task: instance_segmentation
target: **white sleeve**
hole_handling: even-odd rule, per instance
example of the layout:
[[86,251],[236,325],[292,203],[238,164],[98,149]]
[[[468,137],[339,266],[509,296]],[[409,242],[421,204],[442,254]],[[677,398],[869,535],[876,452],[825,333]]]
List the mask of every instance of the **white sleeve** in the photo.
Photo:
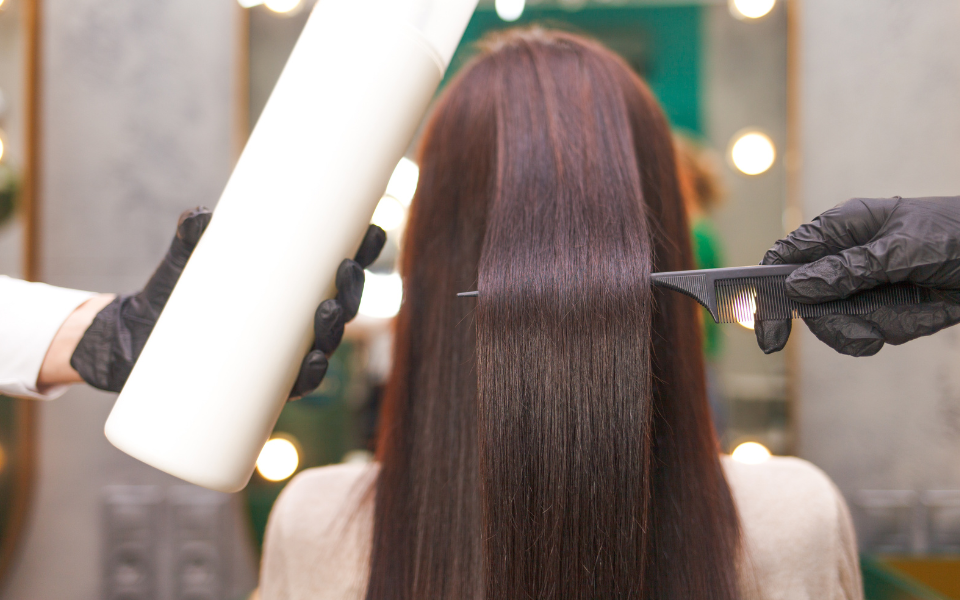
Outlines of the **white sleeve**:
[[53,399],[63,394],[69,386],[60,386],[39,394],[36,388],[40,368],[51,342],[63,323],[72,312],[95,294],[87,292],[54,287],[45,284],[24,282],[0,275],[0,393],[20,397],[40,399]]

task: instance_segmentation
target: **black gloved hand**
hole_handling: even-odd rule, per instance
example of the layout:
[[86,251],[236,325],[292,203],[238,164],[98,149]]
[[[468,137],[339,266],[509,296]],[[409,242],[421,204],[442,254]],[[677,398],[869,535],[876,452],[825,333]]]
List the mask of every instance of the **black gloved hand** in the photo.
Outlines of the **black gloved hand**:
[[338,347],[343,336],[345,324],[356,316],[361,300],[365,279],[364,269],[375,261],[384,247],[386,240],[386,231],[375,225],[370,225],[354,260],[346,259],[339,266],[336,277],[337,298],[323,301],[316,311],[314,323],[315,338],[314,349],[309,352],[302,363],[301,369],[290,395],[290,399],[296,399],[307,395],[319,386],[328,368],[327,356]]
[[[761,265],[810,263],[794,271],[786,280],[787,294],[797,302],[818,303],[841,299],[879,285],[901,282],[909,282],[933,289],[935,300],[923,304],[885,307],[863,316],[830,315],[804,320],[816,337],[840,353],[855,356],[872,356],[886,343],[897,345],[935,332],[960,322],[960,197],[945,197],[906,199],[896,197],[888,199],[853,199],[825,212],[808,224],[802,226],[768,250]],[[790,333],[791,321],[758,321],[754,327],[758,343],[766,354],[782,350]]]
[[[211,219],[211,212],[203,207],[183,212],[180,218],[176,235],[165,257],[142,291],[136,294],[119,296],[99,313],[80,341],[71,358],[71,365],[87,383],[100,389],[117,392],[122,389],[192,252]],[[385,233],[378,227],[370,226],[354,261],[346,260],[340,265],[337,275],[338,297],[322,303],[315,316],[316,349],[311,351],[303,361],[300,373],[290,397],[295,398],[310,392],[319,385],[327,369],[327,359],[323,352],[332,352],[341,340],[344,323],[356,315],[364,283],[363,269],[376,259],[385,242]]]

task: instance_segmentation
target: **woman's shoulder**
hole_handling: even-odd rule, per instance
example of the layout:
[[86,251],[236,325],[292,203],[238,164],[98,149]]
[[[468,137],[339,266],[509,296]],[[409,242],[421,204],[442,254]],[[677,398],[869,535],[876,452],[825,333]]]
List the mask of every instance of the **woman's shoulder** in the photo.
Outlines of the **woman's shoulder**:
[[758,588],[756,597],[770,597],[766,590],[793,590],[792,594],[776,596],[786,598],[861,598],[862,594],[854,533],[847,505],[834,484],[822,470],[802,459],[790,457],[773,457],[759,464],[744,464],[723,456],[722,464],[740,515],[744,547],[744,590],[750,598],[749,588]]
[[370,492],[378,470],[375,464],[339,464],[308,469],[297,474],[283,490],[275,503],[270,515],[271,527],[289,543],[303,542],[304,546],[315,547],[318,541],[340,532],[334,530],[339,526],[364,519],[364,501]]
[[308,514],[321,515],[336,511],[352,496],[361,496],[366,493],[367,484],[372,483],[377,471],[377,466],[373,463],[353,463],[311,468],[298,473],[289,483],[278,498],[275,509],[292,511],[301,518]]
[[271,511],[264,543],[260,593],[263,600],[309,598],[313,599],[361,597],[365,585],[364,566],[368,557],[372,502],[367,502],[378,468],[371,464],[342,464],[305,470],[296,476],[284,489]]
[[[799,458],[774,456],[757,464],[739,462],[724,454],[720,459],[727,479],[738,502],[744,502],[764,513],[773,508],[771,502],[778,504],[786,503],[813,515],[829,516],[835,504],[836,489],[833,483],[823,471],[808,461]],[[770,510],[771,517],[783,511]]]

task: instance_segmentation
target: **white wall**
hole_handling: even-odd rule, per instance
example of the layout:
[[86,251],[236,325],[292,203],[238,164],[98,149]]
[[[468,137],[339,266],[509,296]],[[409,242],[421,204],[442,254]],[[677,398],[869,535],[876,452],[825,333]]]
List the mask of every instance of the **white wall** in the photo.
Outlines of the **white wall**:
[[[960,4],[954,0],[802,0],[800,28],[801,67],[799,71],[802,150],[802,209],[806,220],[850,197],[960,195]],[[898,348],[886,347],[875,358],[857,359],[839,356],[819,342],[800,324],[799,452],[831,475],[850,501],[859,489],[960,489],[960,330],[955,329]]]

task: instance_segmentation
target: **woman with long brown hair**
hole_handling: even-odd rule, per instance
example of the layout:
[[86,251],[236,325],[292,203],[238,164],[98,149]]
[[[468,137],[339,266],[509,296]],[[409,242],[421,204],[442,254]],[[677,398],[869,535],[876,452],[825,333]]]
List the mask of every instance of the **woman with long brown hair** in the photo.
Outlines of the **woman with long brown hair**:
[[[498,35],[446,90],[430,121],[420,151],[421,177],[411,209],[403,251],[404,302],[398,317],[393,370],[380,423],[377,466],[338,466],[306,471],[287,487],[274,509],[266,538],[261,587],[263,600],[295,598],[440,599],[639,599],[773,597],[860,597],[855,551],[845,505],[824,475],[801,460],[780,458],[758,467],[740,466],[720,457],[705,396],[698,318],[693,301],[651,288],[650,272],[693,268],[670,131],[650,91],[618,57],[600,45],[569,34],[534,29]],[[456,292],[479,289],[478,299],[457,299]]]

